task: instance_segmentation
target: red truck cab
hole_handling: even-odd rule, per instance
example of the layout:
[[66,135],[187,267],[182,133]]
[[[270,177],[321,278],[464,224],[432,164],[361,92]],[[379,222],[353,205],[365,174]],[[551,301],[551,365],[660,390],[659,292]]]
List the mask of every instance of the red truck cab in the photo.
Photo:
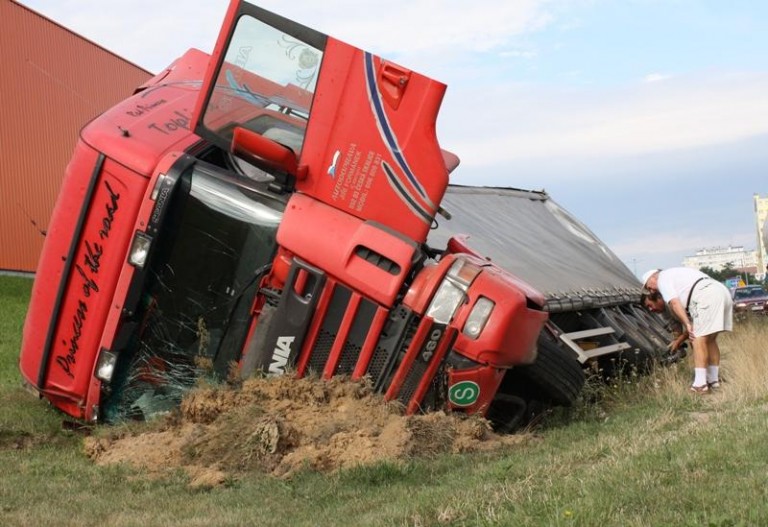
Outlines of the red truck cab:
[[401,401],[408,412],[442,408],[483,414],[491,404],[506,370],[535,360],[537,338],[546,318],[541,294],[454,239],[443,249],[428,248],[425,241],[438,213],[454,157],[440,149],[434,128],[445,85],[243,1],[232,1],[212,58],[193,50],[83,130],[54,213],[38,270],[25,329],[20,364],[26,382],[60,409],[76,418],[94,421],[148,416],[173,407],[201,374],[211,370],[221,377],[254,373],[366,377],[389,399]]

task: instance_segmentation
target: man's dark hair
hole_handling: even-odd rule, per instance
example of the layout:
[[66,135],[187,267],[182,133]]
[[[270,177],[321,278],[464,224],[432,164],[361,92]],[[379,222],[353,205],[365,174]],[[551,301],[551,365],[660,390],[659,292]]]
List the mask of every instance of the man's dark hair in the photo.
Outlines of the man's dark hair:
[[661,294],[657,291],[645,291],[641,294],[640,303],[644,305],[646,300],[651,300],[649,301],[655,302],[661,299]]

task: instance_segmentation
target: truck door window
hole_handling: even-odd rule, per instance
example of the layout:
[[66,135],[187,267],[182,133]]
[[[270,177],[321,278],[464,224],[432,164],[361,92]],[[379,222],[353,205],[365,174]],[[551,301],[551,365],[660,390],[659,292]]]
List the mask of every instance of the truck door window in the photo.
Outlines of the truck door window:
[[299,156],[323,55],[322,51],[253,17],[244,15],[240,17],[224,56],[224,61],[217,75],[215,85],[203,113],[203,125],[215,137],[209,137],[226,150],[229,146],[235,126],[241,126],[263,135],[290,148]]

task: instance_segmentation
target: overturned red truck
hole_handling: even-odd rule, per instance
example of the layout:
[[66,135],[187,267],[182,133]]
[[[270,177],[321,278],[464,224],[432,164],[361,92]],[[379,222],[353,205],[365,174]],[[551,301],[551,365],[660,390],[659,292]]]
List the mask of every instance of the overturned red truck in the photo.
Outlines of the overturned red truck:
[[272,374],[369,377],[376,389],[411,412],[439,409],[486,414],[508,370],[535,361],[537,338],[547,318],[541,293],[471,250],[456,236],[438,250],[425,243],[440,207],[456,157],[440,149],[434,127],[445,85],[243,1],[232,1],[212,57],[193,49],[138,89],[135,94],[84,127],[67,172],[39,264],[25,328],[20,366],[25,382],[56,407],[76,418],[94,422],[147,416],[177,404],[205,364],[222,377],[263,371]]

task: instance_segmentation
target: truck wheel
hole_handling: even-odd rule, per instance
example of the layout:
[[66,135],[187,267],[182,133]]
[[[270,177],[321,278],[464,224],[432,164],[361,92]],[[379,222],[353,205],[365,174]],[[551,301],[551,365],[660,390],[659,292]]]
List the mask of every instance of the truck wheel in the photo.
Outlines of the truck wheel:
[[541,393],[539,399],[551,401],[559,405],[570,406],[575,402],[585,383],[585,374],[581,365],[574,357],[571,351],[562,347],[556,342],[545,337],[540,337],[538,341],[538,355],[536,361],[532,364],[515,368],[517,374],[526,377]]
[[490,407],[486,416],[493,426],[495,432],[502,434],[510,434],[514,432],[524,425],[527,419],[527,411],[528,405],[524,398],[516,395],[501,393],[495,397]]

